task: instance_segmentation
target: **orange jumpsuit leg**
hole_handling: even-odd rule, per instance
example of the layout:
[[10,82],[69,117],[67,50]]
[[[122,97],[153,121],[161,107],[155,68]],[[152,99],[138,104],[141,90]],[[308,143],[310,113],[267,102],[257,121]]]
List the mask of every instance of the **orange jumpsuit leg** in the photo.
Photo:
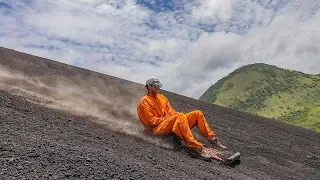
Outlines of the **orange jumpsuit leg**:
[[185,114],[188,120],[189,127],[192,128],[193,128],[196,124],[200,131],[200,132],[202,135],[203,136],[209,140],[213,138],[215,135],[215,134],[210,128],[202,112],[198,110]]
[[186,115],[182,113],[178,113],[178,114],[171,116],[167,118],[157,126],[158,127],[153,128],[153,133],[156,134],[163,134],[174,133],[181,139],[185,142],[188,147],[200,149],[204,146],[194,138],[190,129]]

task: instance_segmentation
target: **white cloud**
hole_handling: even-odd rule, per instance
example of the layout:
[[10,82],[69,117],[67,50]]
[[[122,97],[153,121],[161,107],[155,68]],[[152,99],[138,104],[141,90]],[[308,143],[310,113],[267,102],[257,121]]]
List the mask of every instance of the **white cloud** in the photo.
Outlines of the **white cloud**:
[[279,15],[273,20],[269,27],[261,29],[253,29],[247,36],[248,41],[245,45],[249,48],[245,52],[248,56],[249,62],[254,62],[258,61],[277,65],[283,67],[303,71],[307,73],[316,73],[320,71],[320,67],[317,66],[320,53],[320,26],[315,22],[320,22],[320,15],[318,12],[315,16],[305,21],[300,20],[294,16],[288,15]]
[[[132,0],[106,0],[35,1],[25,2],[0,0],[13,8],[9,10],[0,10],[0,45],[36,55],[101,72],[140,83],[144,83],[146,77],[153,75],[157,76],[163,81],[164,89],[192,97],[197,98],[211,85],[237,68],[248,63],[262,62],[310,73],[319,73],[320,69],[319,53],[320,49],[319,15],[320,3],[316,0],[301,1],[297,0],[288,1],[276,0],[253,1],[249,0],[211,0],[197,1],[184,4],[184,11],[173,11],[155,12],[148,8],[137,4]],[[206,32],[207,29],[216,30],[213,32]]]
[[[178,74],[183,74],[183,86],[176,87],[176,91],[180,92],[184,92],[197,98],[203,88],[207,89],[208,87],[197,85],[203,83],[207,84],[212,84],[222,77],[227,75],[234,69],[243,65],[260,62],[276,65],[280,67],[301,71],[308,73],[317,74],[320,70],[320,26],[315,22],[320,22],[320,12],[308,20],[301,22],[296,16],[286,15],[280,15],[275,18],[268,27],[254,28],[244,35],[239,35],[232,33],[224,33],[218,32],[207,34],[203,34],[180,63],[184,65],[179,66]],[[208,80],[212,79],[211,83]]]
[[200,6],[193,9],[192,14],[195,18],[198,18],[204,20],[204,21],[210,19],[214,18],[218,18],[220,21],[224,22],[228,21],[231,17],[231,11],[232,5],[231,0],[202,0]]

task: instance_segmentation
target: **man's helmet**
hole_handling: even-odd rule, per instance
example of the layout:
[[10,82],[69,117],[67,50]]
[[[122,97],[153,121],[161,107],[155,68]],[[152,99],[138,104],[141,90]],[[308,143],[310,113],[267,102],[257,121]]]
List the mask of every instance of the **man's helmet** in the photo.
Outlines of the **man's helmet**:
[[148,85],[152,85],[150,86],[157,88],[155,89],[160,89],[162,87],[162,83],[158,80],[159,79],[153,76],[151,77],[149,77],[146,81],[146,88],[147,86]]

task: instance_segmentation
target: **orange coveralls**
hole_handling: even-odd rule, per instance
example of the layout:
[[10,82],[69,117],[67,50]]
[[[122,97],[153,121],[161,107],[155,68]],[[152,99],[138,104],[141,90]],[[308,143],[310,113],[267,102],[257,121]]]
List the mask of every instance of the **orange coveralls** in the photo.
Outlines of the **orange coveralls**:
[[138,115],[140,120],[146,129],[152,130],[153,134],[164,134],[175,133],[179,138],[185,142],[188,147],[197,148],[199,149],[203,147],[203,145],[195,139],[190,129],[196,125],[199,129],[201,134],[209,140],[210,139],[215,136],[215,132],[211,131],[209,126],[202,112],[198,110],[190,112],[186,114],[176,112],[171,106],[168,100],[165,96],[161,94],[157,94],[156,98],[151,94],[146,94],[139,102],[137,108]]

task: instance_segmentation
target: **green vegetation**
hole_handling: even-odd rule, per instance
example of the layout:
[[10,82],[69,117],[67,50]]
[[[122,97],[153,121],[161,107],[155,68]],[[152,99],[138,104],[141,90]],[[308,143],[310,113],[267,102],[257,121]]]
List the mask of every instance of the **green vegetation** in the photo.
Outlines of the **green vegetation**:
[[206,91],[200,98],[201,100],[212,103],[250,113],[283,121],[292,124],[315,130],[320,132],[320,75],[310,75],[295,71],[287,70],[270,65],[259,63],[241,67],[220,80]]

